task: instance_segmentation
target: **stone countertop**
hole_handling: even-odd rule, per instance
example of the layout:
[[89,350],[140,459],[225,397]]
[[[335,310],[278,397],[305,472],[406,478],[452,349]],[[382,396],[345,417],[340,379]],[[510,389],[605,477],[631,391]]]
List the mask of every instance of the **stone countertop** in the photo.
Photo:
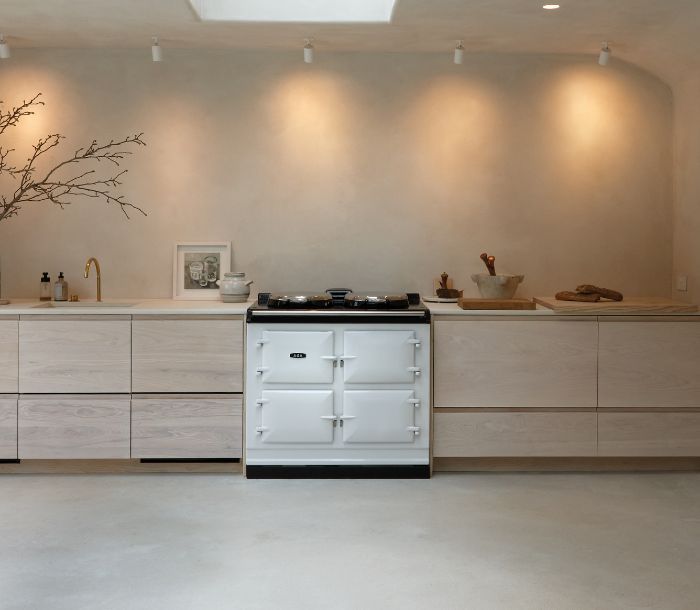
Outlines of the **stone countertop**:
[[521,316],[525,317],[532,316],[549,316],[556,315],[554,311],[539,305],[533,310],[465,310],[461,308],[455,303],[438,303],[424,302],[430,311],[432,316]]
[[245,315],[247,308],[253,303],[252,299],[243,303],[224,303],[220,301],[195,301],[164,299],[106,299],[108,304],[94,307],[77,304],[73,306],[69,303],[55,307],[43,306],[48,302],[26,299],[10,299],[10,303],[6,305],[0,305],[0,316],[9,315],[161,315]]

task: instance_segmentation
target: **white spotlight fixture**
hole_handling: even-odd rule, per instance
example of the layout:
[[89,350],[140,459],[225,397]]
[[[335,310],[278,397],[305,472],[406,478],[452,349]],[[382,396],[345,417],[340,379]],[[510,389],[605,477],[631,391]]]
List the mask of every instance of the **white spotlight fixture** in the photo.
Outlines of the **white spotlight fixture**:
[[462,40],[459,40],[454,50],[454,60],[453,58],[454,64],[461,65],[463,62],[465,49],[464,48]]
[[611,55],[611,51],[607,41],[602,43],[602,47],[600,52],[598,61],[599,65],[603,66],[607,66],[610,60]]
[[308,64],[313,63],[314,59],[314,47],[312,43],[312,39],[307,39],[303,42],[305,42],[303,49],[303,54],[304,62]]
[[153,36],[152,39],[152,62],[159,62],[163,61],[163,57],[162,48],[160,45],[158,37]]
[[10,48],[5,39],[4,35],[0,34],[0,59],[8,59],[11,57]]
[[555,10],[560,8],[560,5],[558,4],[544,4],[542,7],[543,9],[548,10]]

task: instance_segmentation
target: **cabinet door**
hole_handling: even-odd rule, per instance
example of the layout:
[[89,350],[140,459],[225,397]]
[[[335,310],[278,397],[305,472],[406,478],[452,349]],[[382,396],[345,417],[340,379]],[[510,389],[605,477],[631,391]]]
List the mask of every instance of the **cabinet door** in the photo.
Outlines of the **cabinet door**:
[[599,383],[599,407],[700,407],[700,322],[676,322],[668,320],[612,321],[601,319],[600,326]]
[[413,443],[420,429],[415,426],[415,410],[420,407],[419,401],[414,399],[414,392],[410,390],[364,390],[360,391],[345,391],[343,395],[342,438],[344,443]]
[[262,443],[333,443],[334,411],[333,391],[322,390],[292,391],[263,391],[259,406],[249,408],[257,408],[259,415],[258,420],[260,424],[258,431]]
[[639,412],[630,411],[626,412],[598,412],[598,455],[602,456],[659,457],[691,456],[700,457],[700,412]]
[[117,396],[87,395],[21,396],[19,400],[18,417],[18,449],[19,459],[128,459],[130,455],[130,399],[129,395]]
[[436,407],[595,407],[597,403],[597,322],[580,320],[564,321],[559,320],[491,321],[470,320],[446,321],[435,322],[434,349],[434,390]]
[[434,457],[550,457],[596,456],[596,412],[527,412],[470,412],[436,413],[434,417]]
[[19,323],[19,393],[128,393],[131,389],[131,323],[129,318],[100,316],[86,316],[79,319],[67,319],[57,316],[21,319]]
[[330,331],[264,331],[262,335],[262,382],[267,383],[333,383],[334,353],[334,333]]
[[4,318],[0,315],[0,393],[16,393],[18,390],[18,319]]
[[132,323],[133,356],[132,365],[132,386],[134,392],[168,392],[191,393],[208,392],[221,393],[242,391],[243,352],[243,322],[237,319],[134,319]]
[[0,396],[0,459],[17,459],[17,396]]
[[242,399],[237,397],[184,396],[178,397],[136,397],[132,399],[131,458],[240,458],[242,449]]
[[346,383],[409,383],[413,382],[418,371],[415,366],[415,353],[417,342],[414,331],[375,331],[345,331],[344,336],[343,360],[344,364],[344,379]]

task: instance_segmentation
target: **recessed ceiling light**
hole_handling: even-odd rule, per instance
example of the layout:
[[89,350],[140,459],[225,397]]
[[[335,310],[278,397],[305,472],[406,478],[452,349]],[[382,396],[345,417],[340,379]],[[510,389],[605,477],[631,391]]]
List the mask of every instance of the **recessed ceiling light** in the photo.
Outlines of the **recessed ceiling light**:
[[318,23],[390,23],[396,0],[227,0],[190,0],[191,5],[202,21],[279,22]]
[[0,59],[8,59],[11,57],[10,48],[5,39],[3,34],[0,34]]
[[560,5],[558,4],[544,4],[542,7],[543,9],[548,10],[555,10],[560,8]]

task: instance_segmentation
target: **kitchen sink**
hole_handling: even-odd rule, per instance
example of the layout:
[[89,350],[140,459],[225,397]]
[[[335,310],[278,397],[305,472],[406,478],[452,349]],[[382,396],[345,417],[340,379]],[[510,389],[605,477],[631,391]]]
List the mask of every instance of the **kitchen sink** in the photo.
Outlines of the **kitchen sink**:
[[99,308],[110,307],[115,308],[132,307],[138,304],[138,302],[125,302],[127,301],[115,302],[79,301],[75,302],[67,301],[51,301],[34,305],[33,308]]

